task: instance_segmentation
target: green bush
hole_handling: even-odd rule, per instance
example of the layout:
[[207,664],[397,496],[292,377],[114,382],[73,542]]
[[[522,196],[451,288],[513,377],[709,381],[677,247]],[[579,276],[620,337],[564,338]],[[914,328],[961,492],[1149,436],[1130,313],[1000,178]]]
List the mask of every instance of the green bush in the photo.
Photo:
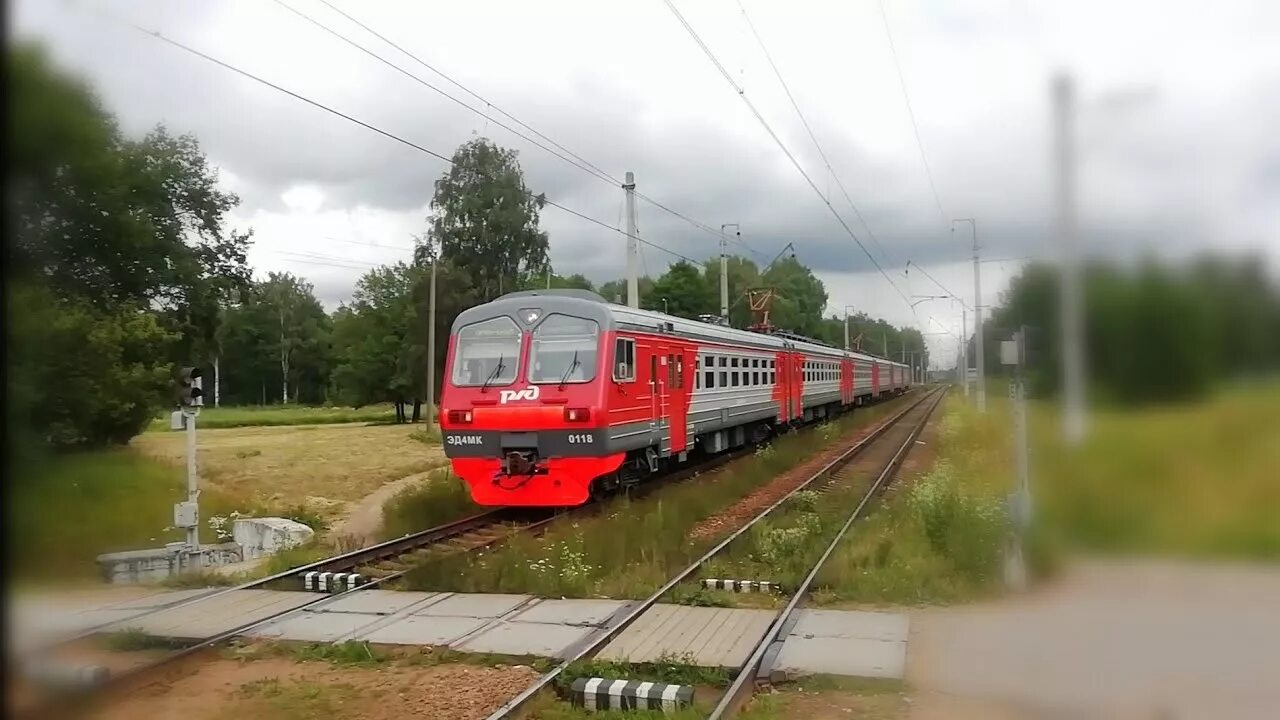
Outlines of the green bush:
[[164,399],[171,379],[171,366],[165,358],[174,336],[161,329],[154,315],[131,307],[112,312],[97,309],[86,300],[58,297],[43,287],[24,284],[10,288],[8,342],[8,407],[10,432],[26,441],[13,444],[20,448],[27,443],[63,448],[83,448],[125,443],[142,431]]

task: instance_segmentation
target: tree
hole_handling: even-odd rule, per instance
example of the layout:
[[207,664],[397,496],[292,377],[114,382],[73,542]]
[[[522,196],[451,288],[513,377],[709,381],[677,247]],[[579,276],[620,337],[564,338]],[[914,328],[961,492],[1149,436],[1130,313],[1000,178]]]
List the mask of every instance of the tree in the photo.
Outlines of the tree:
[[823,284],[811,271],[794,257],[787,257],[775,262],[763,275],[761,284],[777,288],[778,297],[773,304],[772,322],[776,326],[806,335],[817,335],[820,331],[822,318],[827,304],[828,296]]
[[711,288],[698,268],[690,263],[682,260],[669,266],[667,270],[653,285],[649,292],[642,299],[642,307],[664,312],[684,318],[695,319],[700,315],[714,313],[716,309],[716,302]]
[[[748,300],[746,296],[748,290],[762,285],[759,269],[754,262],[746,258],[734,255],[726,258],[728,282],[729,317],[731,325],[742,328],[751,324],[753,320]],[[715,299],[715,314],[719,314],[720,262],[718,257],[713,257],[704,262],[703,269],[705,279],[712,289]]]
[[385,400],[397,404],[397,420],[405,420],[404,405],[414,394],[415,386],[422,384],[414,378],[419,371],[409,359],[413,352],[409,342],[409,327],[418,320],[414,307],[414,288],[420,281],[421,267],[403,263],[372,269],[361,277],[350,304],[339,309],[333,320],[333,335],[337,358],[333,379],[341,396],[356,407]]
[[137,307],[102,308],[80,297],[59,297],[45,287],[22,283],[8,287],[10,304],[22,311],[11,313],[8,326],[8,366],[9,380],[7,406],[10,432],[17,436],[9,446],[24,454],[32,450],[31,445],[45,445],[60,449],[83,448],[112,443],[124,443],[143,430],[156,408],[167,396],[172,369],[163,353],[155,352],[175,339],[158,324],[156,316]]
[[[625,278],[606,282],[599,286],[598,293],[609,302],[625,305],[627,304],[627,282]],[[637,287],[642,305],[645,298],[652,294],[654,281],[651,277],[642,276],[637,279]]]
[[[68,433],[43,423],[66,425],[57,413],[23,413],[32,433],[60,446],[122,442],[141,428],[136,413],[148,415],[163,398],[146,389],[154,362],[195,360],[214,339],[218,306],[230,288],[242,285],[249,278],[245,255],[250,235],[225,228],[224,215],[239,202],[235,195],[218,190],[216,175],[192,136],[172,136],[161,126],[139,140],[123,138],[114,119],[80,80],[59,71],[36,45],[21,45],[10,51],[10,156],[5,259],[11,283],[20,284],[31,297],[50,297],[68,316],[64,324],[17,322],[10,312],[9,347],[58,343],[51,334],[75,327],[89,335],[79,357],[120,364],[99,366],[97,374],[120,382],[101,388],[99,408],[112,407]],[[10,373],[9,384],[53,407],[70,407],[69,385],[41,385],[56,379],[33,364],[20,366],[33,374]]]
[[289,389],[292,361],[298,352],[316,354],[326,332],[327,316],[314,296],[312,285],[288,273],[272,273],[257,288],[261,300],[267,307],[274,327],[275,353],[279,363],[281,390],[281,403],[289,403]]
[[506,292],[536,282],[535,277],[544,276],[548,261],[548,236],[539,227],[539,212],[544,203],[543,195],[534,196],[527,187],[514,150],[500,148],[485,138],[478,138],[461,145],[452,157],[452,165],[435,184],[435,193],[431,202],[430,237],[442,257],[449,259],[475,282],[481,302],[487,302]]

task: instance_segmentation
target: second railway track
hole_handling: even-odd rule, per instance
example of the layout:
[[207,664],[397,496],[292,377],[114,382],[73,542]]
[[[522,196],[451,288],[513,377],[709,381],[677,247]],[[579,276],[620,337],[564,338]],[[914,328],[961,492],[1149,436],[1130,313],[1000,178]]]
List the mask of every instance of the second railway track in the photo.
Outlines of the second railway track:
[[720,541],[702,556],[676,574],[646,599],[634,605],[617,621],[605,628],[554,668],[490,715],[487,720],[506,720],[517,717],[530,701],[552,685],[570,665],[596,657],[616,640],[676,587],[693,578],[708,561],[720,555],[735,541],[801,491],[810,490],[823,494],[848,485],[865,482],[867,489],[803,580],[792,591],[788,601],[753,647],[745,663],[738,669],[730,686],[709,716],[713,720],[731,717],[743,706],[759,683],[768,683],[766,657],[777,652],[782,641],[779,636],[807,595],[819,571],[867,506],[890,480],[920,434],[947,390],[943,388],[926,394],[881,424],[876,429]]

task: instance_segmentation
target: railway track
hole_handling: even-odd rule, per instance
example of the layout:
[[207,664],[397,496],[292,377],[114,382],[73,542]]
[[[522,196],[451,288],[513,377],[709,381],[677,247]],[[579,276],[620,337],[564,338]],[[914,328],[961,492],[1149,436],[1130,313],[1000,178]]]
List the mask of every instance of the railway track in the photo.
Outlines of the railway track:
[[728,690],[709,717],[713,720],[732,717],[747,701],[759,682],[768,682],[768,673],[761,670],[766,655],[780,646],[779,633],[800,607],[819,571],[872,499],[889,481],[907,454],[945,393],[945,387],[926,394],[884,422],[872,432],[723,539],[694,562],[673,576],[653,594],[629,610],[626,614],[489,716],[487,720],[505,720],[516,717],[526,704],[554,682],[571,664],[594,657],[673,589],[693,576],[710,560],[718,556],[735,541],[801,491],[808,490],[826,494],[860,481],[868,481],[867,489],[844,523],[773,621],[735,676]]
[[[193,642],[162,657],[113,674],[78,693],[60,694],[17,717],[56,717],[75,710],[88,702],[123,695],[181,666],[225,641],[362,590],[380,587],[402,577],[420,565],[451,554],[472,552],[502,543],[517,534],[541,532],[561,518],[595,512],[602,506],[597,502],[574,509],[556,509],[506,507],[489,510],[428,529],[341,554],[283,572],[186,600],[157,610],[150,610],[83,631],[59,644],[70,644],[107,631],[122,628],[156,614],[188,608],[239,591],[273,589],[322,591],[309,600],[265,617],[260,617]],[[750,448],[714,456],[631,489],[632,497],[641,497],[657,490],[727,464],[751,452]],[[854,448],[865,445],[923,401],[919,400],[897,414]],[[830,482],[843,482],[842,475],[831,474]]]

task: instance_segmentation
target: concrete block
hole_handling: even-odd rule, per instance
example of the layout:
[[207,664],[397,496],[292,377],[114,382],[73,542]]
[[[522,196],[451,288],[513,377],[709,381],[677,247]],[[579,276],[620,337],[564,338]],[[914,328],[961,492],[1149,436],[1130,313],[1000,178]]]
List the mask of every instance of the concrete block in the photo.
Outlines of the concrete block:
[[[158,581],[180,572],[192,566],[191,557],[183,543],[172,543],[164,547],[104,554],[97,557],[100,571],[104,580],[114,584]],[[240,545],[235,542],[201,546],[201,567],[214,567],[237,562],[243,559]]]
[[314,531],[305,524],[279,517],[268,517],[264,518],[236,518],[233,527],[233,540],[243,548],[243,559],[254,559],[274,554],[280,551],[304,544],[314,536]]

